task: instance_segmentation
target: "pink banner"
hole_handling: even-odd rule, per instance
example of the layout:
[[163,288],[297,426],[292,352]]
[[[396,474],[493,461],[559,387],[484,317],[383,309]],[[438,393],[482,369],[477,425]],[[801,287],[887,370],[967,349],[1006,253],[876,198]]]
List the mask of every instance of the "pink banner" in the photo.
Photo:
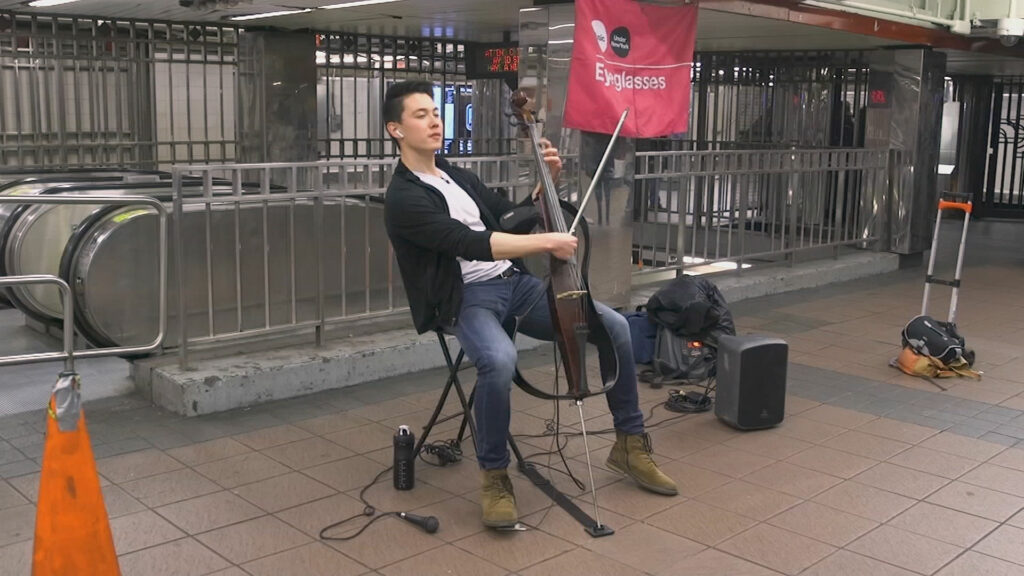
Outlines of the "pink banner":
[[621,132],[621,136],[645,138],[687,132],[690,103],[691,72],[696,32],[697,4],[674,6],[653,5],[632,0],[576,0],[574,40],[564,120],[565,127],[607,134],[612,134],[624,109],[628,107],[630,112]]

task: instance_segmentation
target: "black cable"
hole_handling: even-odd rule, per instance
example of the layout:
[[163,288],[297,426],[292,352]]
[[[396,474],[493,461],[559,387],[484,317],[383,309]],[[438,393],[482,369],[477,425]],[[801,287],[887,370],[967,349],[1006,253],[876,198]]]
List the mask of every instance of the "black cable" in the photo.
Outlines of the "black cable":
[[[399,511],[380,512],[378,516],[373,516],[378,513],[375,508],[365,499],[365,493],[381,479],[385,474],[393,469],[393,465],[383,470],[368,484],[363,487],[359,494],[359,498],[365,506],[362,513],[351,516],[343,520],[336,522],[325,527],[318,533],[321,540],[336,541],[346,541],[351,540],[359,536],[367,529],[376,522],[388,516],[398,516]],[[326,532],[353,520],[364,516],[373,518],[352,535],[341,537],[329,536],[325,536]]]

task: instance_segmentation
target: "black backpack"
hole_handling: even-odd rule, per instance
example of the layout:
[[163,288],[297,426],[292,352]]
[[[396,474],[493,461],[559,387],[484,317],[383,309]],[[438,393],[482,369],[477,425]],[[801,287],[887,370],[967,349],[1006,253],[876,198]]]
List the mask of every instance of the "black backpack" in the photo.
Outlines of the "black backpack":
[[961,359],[967,362],[968,366],[972,366],[975,358],[974,351],[966,349],[964,339],[958,332],[954,324],[936,320],[930,316],[920,315],[911,319],[902,331],[902,343],[904,347],[909,347],[918,354],[935,358],[945,364],[950,365]]

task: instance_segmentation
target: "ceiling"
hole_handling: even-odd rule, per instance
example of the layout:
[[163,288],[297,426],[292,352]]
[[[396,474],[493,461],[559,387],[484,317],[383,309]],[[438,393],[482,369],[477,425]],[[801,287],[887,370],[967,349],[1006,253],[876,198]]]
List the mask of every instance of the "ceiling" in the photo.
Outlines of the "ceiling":
[[[474,41],[501,41],[506,34],[514,39],[518,36],[519,9],[534,6],[534,0],[401,0],[388,3],[330,10],[317,10],[306,13],[246,21],[238,24],[250,27],[259,26],[405,36],[436,36]],[[901,44],[892,40],[786,21],[721,11],[702,6],[699,13],[697,49],[701,51],[778,50],[828,50],[867,49]],[[312,8],[338,3],[345,0],[221,0],[223,8],[212,10],[196,10],[180,6],[178,0],[84,0],[48,8],[28,8],[23,0],[0,0],[0,8],[39,14],[70,14],[103,18],[163,20],[183,22],[229,22],[228,17],[284,10]],[[1024,74],[1024,60],[946,49],[951,74]]]

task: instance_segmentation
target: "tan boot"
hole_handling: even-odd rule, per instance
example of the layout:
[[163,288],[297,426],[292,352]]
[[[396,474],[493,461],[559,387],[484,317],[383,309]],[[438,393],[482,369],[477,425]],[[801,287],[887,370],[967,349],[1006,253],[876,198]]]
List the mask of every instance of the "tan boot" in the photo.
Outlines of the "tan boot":
[[652,492],[665,495],[674,495],[678,494],[677,486],[673,480],[660,471],[652,457],[652,448],[649,434],[628,435],[620,431],[616,431],[616,441],[612,448],[606,463],[613,470],[627,475],[643,488]]
[[481,500],[483,525],[496,528],[510,527],[516,525],[518,521],[518,517],[512,484],[506,469],[494,469],[492,470],[482,470],[482,495]]

